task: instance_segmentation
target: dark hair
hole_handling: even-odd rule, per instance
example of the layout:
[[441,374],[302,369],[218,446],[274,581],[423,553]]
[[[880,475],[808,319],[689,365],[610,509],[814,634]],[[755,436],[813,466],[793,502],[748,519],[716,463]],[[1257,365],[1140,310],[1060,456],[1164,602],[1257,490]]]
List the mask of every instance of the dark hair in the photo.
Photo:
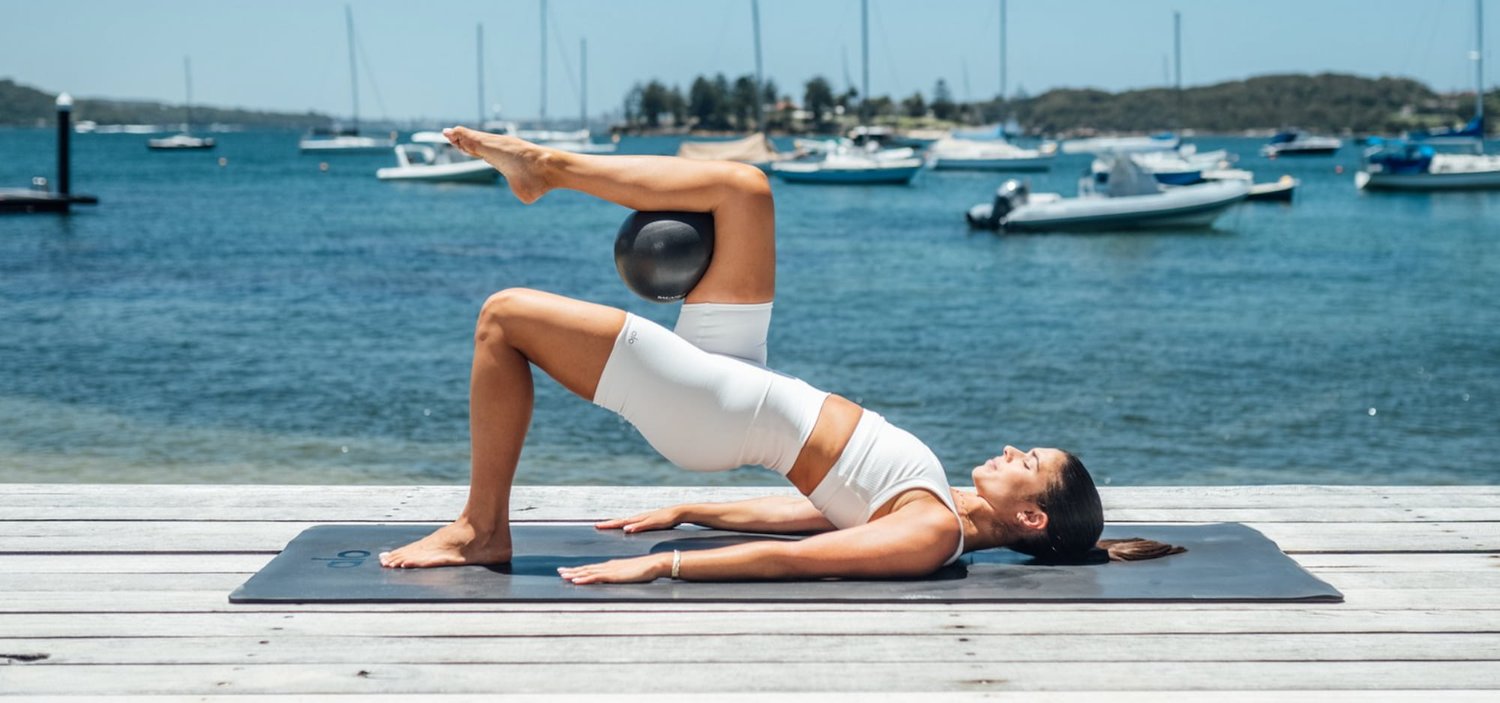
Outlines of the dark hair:
[[1138,538],[1099,540],[1104,524],[1101,499],[1092,477],[1081,461],[1071,453],[1063,452],[1064,462],[1054,481],[1034,500],[1048,517],[1047,525],[1042,531],[1031,531],[1007,546],[1011,549],[1047,561],[1091,561],[1097,549],[1106,553],[1109,561],[1148,559],[1186,551],[1181,547]]

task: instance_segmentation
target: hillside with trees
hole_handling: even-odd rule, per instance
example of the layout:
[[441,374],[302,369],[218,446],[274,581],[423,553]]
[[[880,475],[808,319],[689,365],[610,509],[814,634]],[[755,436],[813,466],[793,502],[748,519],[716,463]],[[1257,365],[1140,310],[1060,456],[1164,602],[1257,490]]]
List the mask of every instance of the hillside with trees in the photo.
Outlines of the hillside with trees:
[[[144,124],[167,125],[183,122],[184,106],[147,101],[82,98],[75,96],[73,115],[75,121],[89,120],[103,124]],[[52,124],[55,116],[55,94],[18,84],[9,79],[0,79],[0,126],[42,126]],[[201,106],[193,106],[194,122],[228,124],[252,127],[279,127],[303,129],[328,125],[332,121],[329,116],[316,113],[285,113]]]
[[[1440,94],[1416,80],[1390,77],[1371,78],[1332,73],[1312,75],[1272,75],[1183,89],[1153,88],[1114,93],[1093,89],[1056,88],[1039,95],[968,103],[956,101],[945,81],[939,79],[928,96],[918,92],[903,98],[880,96],[862,102],[854,88],[839,93],[825,77],[815,77],[803,85],[800,96],[782,92],[770,81],[757,94],[754,77],[698,76],[686,94],[657,80],[636,85],[626,97],[624,131],[747,131],[755,128],[756,95],[766,107],[766,129],[787,132],[833,132],[861,120],[878,124],[915,125],[989,124],[1013,117],[1027,133],[1055,135],[1183,129],[1222,133],[1277,129],[1289,126],[1334,133],[1376,134],[1464,122],[1472,113],[1473,93]],[[1500,110],[1499,90],[1487,95],[1488,110]]]

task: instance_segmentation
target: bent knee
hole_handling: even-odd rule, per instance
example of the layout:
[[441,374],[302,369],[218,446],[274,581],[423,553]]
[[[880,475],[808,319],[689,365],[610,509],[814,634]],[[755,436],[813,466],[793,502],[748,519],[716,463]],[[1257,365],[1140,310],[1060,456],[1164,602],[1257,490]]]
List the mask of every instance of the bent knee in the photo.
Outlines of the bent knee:
[[509,288],[493,294],[484,302],[476,325],[475,340],[477,344],[501,338],[506,326],[522,316],[528,308],[532,307],[541,295],[539,291],[523,288]]
[[770,199],[771,195],[771,185],[768,177],[764,171],[753,165],[738,163],[733,163],[729,183],[736,193],[749,197]]

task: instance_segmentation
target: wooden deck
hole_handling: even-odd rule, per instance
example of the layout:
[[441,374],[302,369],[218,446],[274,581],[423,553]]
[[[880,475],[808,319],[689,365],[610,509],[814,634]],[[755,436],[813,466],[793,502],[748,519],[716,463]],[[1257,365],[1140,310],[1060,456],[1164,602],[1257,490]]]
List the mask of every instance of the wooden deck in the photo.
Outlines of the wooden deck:
[[[0,484],[0,695],[97,697],[106,694],[201,700],[214,698],[379,696],[487,700],[497,693],[667,700],[704,700],[703,693],[787,693],[806,700],[911,700],[910,692],[939,692],[969,700],[1182,701],[1215,700],[1370,701],[1375,690],[1403,700],[1500,700],[1500,486],[1413,488],[1308,486],[1104,489],[1107,518],[1114,522],[1244,522],[1266,533],[1307,568],[1346,593],[1345,604],[499,604],[232,606],[225,597],[306,526],[338,522],[441,522],[453,516],[464,500],[461,487],[196,486]],[[770,492],[765,489],[521,487],[515,517],[527,521],[581,521],[688,500],[727,500]]]

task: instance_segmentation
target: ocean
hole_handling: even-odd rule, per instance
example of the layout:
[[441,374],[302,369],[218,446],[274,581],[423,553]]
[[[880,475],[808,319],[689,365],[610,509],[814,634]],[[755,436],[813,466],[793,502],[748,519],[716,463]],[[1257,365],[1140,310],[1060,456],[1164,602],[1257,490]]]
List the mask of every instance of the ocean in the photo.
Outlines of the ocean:
[[[1213,230],[1080,235],[999,235],[968,230],[962,213],[990,196],[1006,175],[928,171],[909,187],[776,185],[779,285],[769,365],[877,410],[931,445],[957,484],[1004,445],[1062,447],[1080,455],[1101,484],[1486,484],[1500,474],[1500,193],[1363,193],[1354,188],[1355,147],[1334,156],[1265,161],[1254,138],[1199,138],[1199,149],[1228,148],[1264,182],[1288,173],[1303,180],[1295,204],[1245,203],[1223,216]],[[150,153],[139,134],[76,135],[73,190],[98,195],[100,204],[71,215],[0,216],[0,482],[462,484],[468,479],[467,379],[475,314],[489,293],[512,286],[534,287],[625,308],[670,326],[677,308],[638,300],[617,280],[611,246],[625,210],[578,193],[557,192],[524,207],[500,187],[380,183],[372,174],[392,157],[299,155],[294,132],[217,133],[218,149],[203,153]],[[762,468],[696,475],[661,460],[628,424],[540,379],[535,415],[517,481],[531,484],[776,485],[781,479]],[[19,187],[54,170],[52,130],[0,130],[0,186]],[[1035,191],[1072,193],[1089,157],[1061,155],[1051,173],[1022,175]],[[625,138],[622,153],[672,153],[674,138]]]

